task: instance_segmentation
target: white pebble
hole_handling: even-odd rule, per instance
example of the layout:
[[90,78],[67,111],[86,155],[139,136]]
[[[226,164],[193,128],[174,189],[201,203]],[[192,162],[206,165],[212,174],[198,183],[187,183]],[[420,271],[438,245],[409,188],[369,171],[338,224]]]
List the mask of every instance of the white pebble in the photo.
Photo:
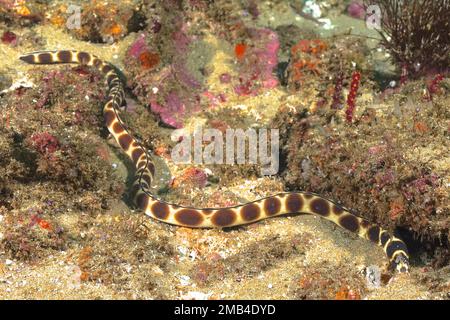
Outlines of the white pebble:
[[303,6],[303,12],[310,15],[315,18],[320,18],[322,14],[321,11],[320,6],[312,0],[309,0],[305,2]]
[[180,283],[182,286],[186,286],[190,284],[190,277],[188,276],[182,275],[184,276],[180,276]]
[[212,294],[213,293],[205,293],[194,291],[189,291],[187,294],[182,296],[181,299],[188,300],[205,300],[209,299]]
[[197,256],[197,252],[194,250],[192,250],[189,255],[189,256],[191,259],[191,261],[194,261],[195,260]]
[[318,21],[323,23],[322,29],[323,27],[326,30],[330,30],[335,28],[336,27],[332,24],[330,19],[324,18],[320,18],[322,19],[318,19]]
[[421,65],[418,61],[414,66],[414,68],[416,72],[420,70],[421,66]]
[[9,259],[6,259],[5,262],[6,265],[12,265],[13,263],[13,261]]
[[177,247],[178,251],[182,254],[180,255],[186,256],[188,253],[188,248],[187,248],[183,246],[179,246]]

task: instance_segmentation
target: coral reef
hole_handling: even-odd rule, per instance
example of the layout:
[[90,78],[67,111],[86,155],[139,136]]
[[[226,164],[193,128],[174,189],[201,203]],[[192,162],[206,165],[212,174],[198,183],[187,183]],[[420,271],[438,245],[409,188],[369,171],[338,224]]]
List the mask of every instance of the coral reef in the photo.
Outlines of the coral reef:
[[34,2],[27,1],[23,0],[2,0],[0,3],[0,21],[4,21],[6,24],[10,25],[17,24],[21,26],[28,26],[33,25],[42,21],[44,16],[43,14],[45,11],[47,6],[46,3]]
[[[122,38],[131,32],[135,32],[143,29],[146,25],[146,19],[144,14],[140,11],[142,4],[138,1],[126,1],[116,4],[100,0],[96,0],[87,5],[79,6],[80,15],[79,20],[80,26],[67,27],[68,31],[80,39],[96,43],[103,42],[112,43]],[[74,11],[69,11],[69,5],[62,4],[52,11],[48,19],[53,25],[63,27],[72,21],[65,19],[68,13],[74,13]]]
[[[424,0],[402,1],[374,0],[384,11],[380,36],[365,27],[363,1],[331,0],[324,1],[184,0],[154,1],[130,0],[114,3],[101,0],[71,2],[82,7],[80,28],[68,28],[69,5],[63,1],[24,1],[0,0],[0,211],[0,298],[18,298],[194,299],[305,299],[448,298],[450,253],[449,248],[448,139],[449,135],[448,22],[448,2]],[[25,66],[15,58],[24,52],[52,48],[85,50],[113,63],[124,81],[128,108],[120,114],[129,129],[155,157],[157,167],[153,190],[163,200],[186,206],[211,207],[235,205],[286,190],[307,190],[335,199],[366,218],[402,236],[410,248],[412,266],[410,276],[403,278],[385,271],[382,250],[314,216],[290,215],[225,230],[198,230],[161,224],[137,213],[130,195],[132,165],[109,138],[103,122],[102,107],[107,94],[101,74],[87,66]],[[170,155],[176,142],[169,139],[174,127],[191,131],[198,125],[219,130],[277,128],[280,133],[280,175],[261,178],[259,164],[220,165],[216,164],[176,164]],[[363,272],[370,265],[381,268],[381,287],[370,289]]]
[[146,33],[141,34],[128,50],[128,54],[131,59],[127,59],[126,63],[130,68],[127,74],[130,79],[135,79],[130,85],[135,93],[143,104],[149,105],[152,111],[160,116],[162,122],[172,127],[179,128],[183,126],[183,120],[188,116],[200,110],[198,103],[200,102],[201,84],[191,72],[187,66],[187,62],[186,57],[188,54],[190,39],[186,32],[182,30],[172,32],[172,37],[173,41],[170,45],[170,49],[173,53],[173,61],[167,64],[167,61],[162,61],[157,50],[151,49],[151,46],[146,44],[152,37]]
[[[95,87],[97,76],[90,73],[82,75],[75,69],[68,68],[62,72],[46,71],[37,73],[35,81],[42,84],[36,89],[18,89],[6,95],[0,104],[3,111],[11,115],[6,126],[2,126],[1,157],[1,174],[6,180],[2,181],[2,192],[1,207],[10,210],[1,246],[14,257],[18,259],[33,259],[42,255],[42,251],[46,248],[61,250],[65,247],[65,231],[58,226],[62,210],[70,208],[82,208],[87,213],[103,207],[107,207],[106,199],[116,199],[123,191],[122,183],[115,179],[110,164],[98,156],[98,147],[103,144],[102,138],[97,137],[102,119],[100,112],[104,94],[101,81],[99,87]],[[81,143],[87,134],[93,143],[89,145]],[[30,214],[18,214],[30,205]],[[75,97],[79,91],[87,93],[85,97]],[[41,130],[43,124],[51,128],[46,131]],[[65,193],[72,194],[69,202]],[[98,110],[93,109],[91,105],[98,105]],[[10,189],[21,190],[13,194]],[[22,112],[12,112],[11,107]],[[97,159],[97,160],[86,162],[85,159]]]
[[[440,95],[432,104],[423,100],[418,87],[426,88],[425,84],[418,82],[407,84],[397,95],[397,99],[407,96],[415,101],[404,102],[402,107],[398,106],[399,100],[387,102],[390,110],[375,110],[366,104],[360,118],[355,121],[356,129],[344,128],[339,111],[319,109],[308,117],[303,108],[298,108],[295,114],[281,113],[279,119],[274,122],[282,127],[284,123],[289,123],[289,128],[285,128],[286,144],[287,169],[286,182],[294,189],[304,189],[323,194],[329,192],[336,198],[342,199],[345,205],[363,213],[365,217],[391,227],[399,226],[414,231],[420,239],[440,239],[448,250],[449,227],[448,223],[449,205],[445,189],[445,169],[439,167],[440,160],[445,152],[443,148],[448,130],[448,111],[441,106],[448,104],[448,93]],[[437,164],[429,165],[430,158],[422,153],[416,154],[421,150],[425,151],[428,144],[433,151],[431,156]],[[287,120],[286,116],[296,119],[294,122]],[[299,166],[307,160],[308,166]],[[402,123],[395,130],[395,123]],[[433,127],[433,135],[428,135]],[[413,87],[416,93],[411,94]],[[417,108],[410,107],[415,103]]]
[[291,48],[291,57],[290,78],[289,80],[290,86],[294,86],[297,91],[303,84],[306,79],[308,74],[318,75],[320,74],[321,62],[320,58],[328,46],[325,42],[319,39],[313,40],[301,40]]
[[301,271],[302,276],[297,280],[298,286],[294,289],[294,294],[297,299],[306,300],[316,299],[353,300],[360,300],[361,296],[365,294],[367,290],[366,285],[360,275],[355,274],[351,275],[351,270],[335,272],[322,272],[321,269],[334,270],[324,263],[323,265],[317,266],[312,270],[307,269]]
[[252,44],[251,47],[241,43],[236,44],[235,49],[235,55],[238,60],[239,84],[234,89],[236,94],[241,95],[255,95],[260,94],[261,90],[275,88],[278,84],[278,80],[273,75],[273,71],[278,63],[277,55],[279,48],[279,42],[277,34],[268,29],[247,29],[248,37],[247,41]]

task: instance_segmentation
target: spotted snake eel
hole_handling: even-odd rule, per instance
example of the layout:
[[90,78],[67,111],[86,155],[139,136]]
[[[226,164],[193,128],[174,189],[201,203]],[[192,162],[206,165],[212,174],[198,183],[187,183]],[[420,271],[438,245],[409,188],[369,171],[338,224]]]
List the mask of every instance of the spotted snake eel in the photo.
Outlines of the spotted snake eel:
[[133,162],[136,169],[133,187],[135,204],[150,217],[163,222],[180,226],[195,228],[219,228],[236,226],[253,222],[267,218],[289,213],[304,213],[316,215],[331,221],[343,228],[375,243],[383,248],[390,262],[391,267],[402,273],[409,271],[409,257],[407,247],[402,240],[375,224],[355,215],[348,210],[335,202],[313,193],[307,192],[285,192],[235,206],[214,208],[200,208],[188,207],[166,202],[159,199],[151,193],[150,186],[155,174],[155,167],[150,155],[137,139],[129,132],[119,116],[125,101],[123,84],[113,66],[86,52],[71,50],[33,52],[20,56],[21,60],[30,64],[54,64],[71,63],[91,66],[97,69],[105,76],[109,91],[107,100],[103,110],[104,120],[109,131],[123,150]]

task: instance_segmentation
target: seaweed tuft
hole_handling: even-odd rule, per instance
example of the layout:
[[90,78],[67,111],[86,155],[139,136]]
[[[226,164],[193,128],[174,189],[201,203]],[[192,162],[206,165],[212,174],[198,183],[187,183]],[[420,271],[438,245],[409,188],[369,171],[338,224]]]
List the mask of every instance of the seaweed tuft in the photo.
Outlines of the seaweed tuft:
[[395,62],[399,68],[406,68],[409,74],[413,77],[418,77],[424,74],[438,70],[448,69],[450,64],[450,21],[448,18],[450,15],[450,1],[446,0],[439,1],[431,0],[416,0],[408,1],[386,0],[366,0],[365,5],[378,5],[381,10],[381,29],[379,32],[382,38],[382,43],[392,56]]

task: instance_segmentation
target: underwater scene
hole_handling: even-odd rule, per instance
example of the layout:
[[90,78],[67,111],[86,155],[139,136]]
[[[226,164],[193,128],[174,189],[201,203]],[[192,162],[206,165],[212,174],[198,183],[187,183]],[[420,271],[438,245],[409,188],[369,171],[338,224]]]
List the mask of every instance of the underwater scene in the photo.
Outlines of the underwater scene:
[[450,0],[120,0],[0,0],[0,299],[293,300],[450,299]]

